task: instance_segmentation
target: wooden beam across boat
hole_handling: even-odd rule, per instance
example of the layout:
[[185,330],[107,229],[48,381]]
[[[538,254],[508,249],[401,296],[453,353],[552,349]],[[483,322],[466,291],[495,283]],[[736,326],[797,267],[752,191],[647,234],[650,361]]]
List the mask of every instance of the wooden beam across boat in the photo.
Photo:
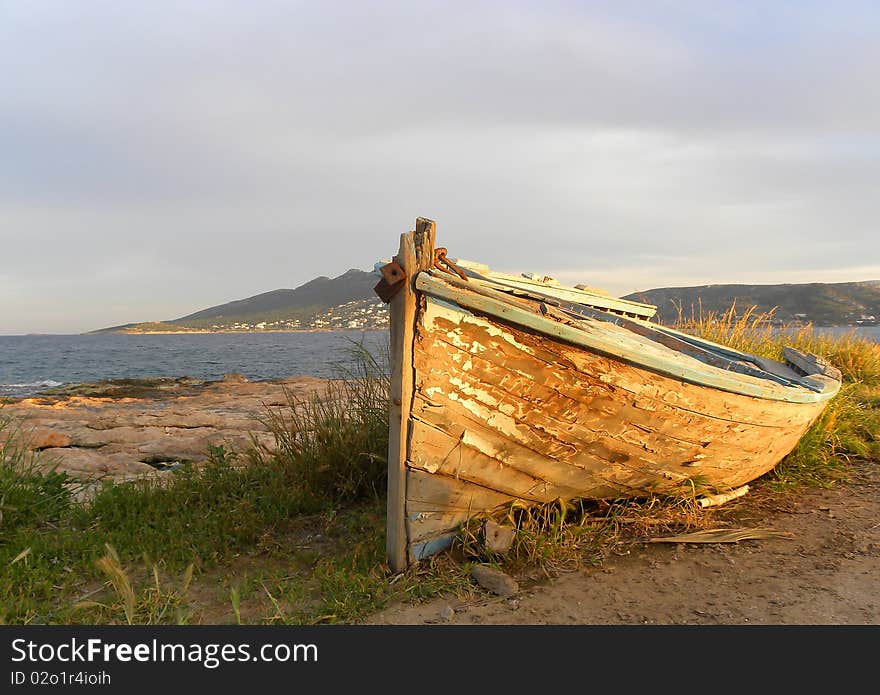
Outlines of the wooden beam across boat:
[[593,291],[563,286],[542,276],[532,273],[519,276],[493,271],[486,265],[456,258],[455,263],[465,269],[471,277],[488,280],[497,285],[520,290],[546,297],[609,310],[628,316],[650,318],[656,314],[657,307],[653,305],[619,298]]

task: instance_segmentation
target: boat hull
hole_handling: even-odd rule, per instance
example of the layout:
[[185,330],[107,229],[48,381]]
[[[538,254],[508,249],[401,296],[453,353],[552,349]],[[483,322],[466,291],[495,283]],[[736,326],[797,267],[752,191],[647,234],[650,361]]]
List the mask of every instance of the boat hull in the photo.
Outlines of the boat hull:
[[[445,262],[445,249],[435,249],[435,223],[419,217],[415,232],[403,235],[396,260],[381,268],[383,277],[375,291],[390,304],[392,374],[389,413],[388,494],[387,529],[389,564],[395,571],[448,547],[464,521],[513,503],[541,504],[557,500],[631,498],[660,494],[692,496],[727,492],[768,472],[793,449],[840,387],[839,375],[828,365],[807,361],[799,372],[779,362],[752,356],[666,329],[639,318],[645,306],[555,287],[543,294],[539,283],[480,280]],[[594,302],[607,305],[597,314]]]
[[413,352],[415,390],[409,421],[409,454],[407,458],[406,527],[411,561],[438,549],[464,520],[516,500],[543,504],[557,499],[642,497],[652,494],[689,494],[729,490],[765,474],[790,452],[825,407],[825,402],[791,403],[768,400],[691,384],[536,334],[427,296],[418,311]]

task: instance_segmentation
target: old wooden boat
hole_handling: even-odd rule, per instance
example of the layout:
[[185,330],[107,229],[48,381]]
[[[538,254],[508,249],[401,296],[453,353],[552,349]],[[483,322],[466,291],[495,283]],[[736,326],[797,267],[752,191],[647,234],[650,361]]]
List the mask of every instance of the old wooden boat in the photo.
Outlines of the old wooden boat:
[[542,276],[495,273],[482,264],[451,260],[436,245],[435,223],[419,217],[415,231],[401,235],[398,256],[383,266],[376,292],[390,304],[392,376],[388,470],[388,560],[395,571],[448,547],[464,520],[518,500],[541,504],[559,499],[639,497],[654,494],[716,493],[736,488],[768,472],[790,451],[840,388],[840,373],[821,359],[786,347],[784,363],[747,354],[651,322],[655,306],[615,298],[582,286],[564,287]]

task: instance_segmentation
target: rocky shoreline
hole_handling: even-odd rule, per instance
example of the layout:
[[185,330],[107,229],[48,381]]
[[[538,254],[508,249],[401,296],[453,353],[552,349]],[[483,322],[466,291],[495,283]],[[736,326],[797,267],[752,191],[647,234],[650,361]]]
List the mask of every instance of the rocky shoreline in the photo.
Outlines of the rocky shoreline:
[[300,398],[322,391],[326,384],[326,379],[303,377],[253,382],[238,374],[227,374],[222,381],[204,381],[187,377],[108,381],[53,389],[32,397],[6,400],[0,414],[18,424],[13,430],[23,445],[39,454],[42,465],[66,472],[73,478],[84,481],[106,480],[121,481],[137,477],[160,475],[184,462],[200,463],[207,459],[210,447],[223,447],[230,452],[241,452],[254,445],[272,451],[275,439],[264,422],[270,410],[288,408],[288,394]]

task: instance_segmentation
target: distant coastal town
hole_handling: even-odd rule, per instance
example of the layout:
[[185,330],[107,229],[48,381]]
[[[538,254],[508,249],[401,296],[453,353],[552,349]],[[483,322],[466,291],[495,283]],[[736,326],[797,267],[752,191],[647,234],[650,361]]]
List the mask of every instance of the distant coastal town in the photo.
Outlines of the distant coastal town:
[[388,328],[389,318],[386,305],[377,299],[359,299],[326,309],[306,319],[288,318],[280,318],[272,320],[250,321],[216,322],[209,327],[215,331],[261,331],[284,330],[336,330],[355,329],[370,330]]
[[116,332],[140,334],[147,333],[203,333],[317,331],[362,330],[387,330],[389,325],[388,307],[377,298],[366,298],[349,301],[336,306],[325,308],[303,318],[292,316],[261,316],[250,319],[240,318],[231,318],[227,321],[217,316],[210,324],[203,321],[189,323],[167,322],[149,322],[118,327],[110,330]]

